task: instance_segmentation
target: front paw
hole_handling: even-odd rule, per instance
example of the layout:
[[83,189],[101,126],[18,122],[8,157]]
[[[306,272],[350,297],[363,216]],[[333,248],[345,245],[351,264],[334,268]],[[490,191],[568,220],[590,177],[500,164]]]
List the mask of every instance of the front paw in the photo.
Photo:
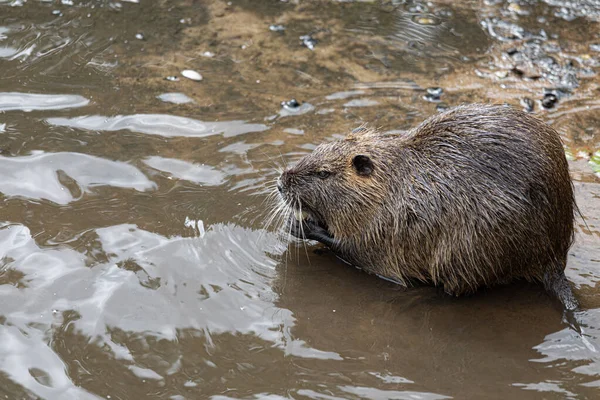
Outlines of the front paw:
[[322,241],[325,239],[332,239],[332,238],[328,231],[324,228],[314,221],[309,219],[304,219],[300,221],[292,217],[290,220],[290,233],[294,236],[301,239],[306,239],[311,240]]
[[290,228],[290,234],[295,237],[301,239],[307,239],[311,232],[311,227],[306,220],[298,220],[292,216],[289,221]]

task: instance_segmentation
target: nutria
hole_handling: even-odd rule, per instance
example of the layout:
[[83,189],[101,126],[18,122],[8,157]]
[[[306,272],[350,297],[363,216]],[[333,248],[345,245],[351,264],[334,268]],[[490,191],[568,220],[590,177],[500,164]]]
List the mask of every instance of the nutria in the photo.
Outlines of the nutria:
[[577,303],[564,274],[568,251],[573,241],[575,201],[565,153],[558,132],[531,115],[505,105],[470,105],[455,108],[431,117],[405,134],[387,134],[368,129],[358,129],[344,139],[322,144],[278,177],[277,186],[284,208],[289,212],[290,230],[294,236],[321,242],[346,261],[367,271],[406,285],[418,281],[443,287],[445,292],[456,296],[474,292],[478,289],[519,279],[541,283],[570,310],[577,309]]

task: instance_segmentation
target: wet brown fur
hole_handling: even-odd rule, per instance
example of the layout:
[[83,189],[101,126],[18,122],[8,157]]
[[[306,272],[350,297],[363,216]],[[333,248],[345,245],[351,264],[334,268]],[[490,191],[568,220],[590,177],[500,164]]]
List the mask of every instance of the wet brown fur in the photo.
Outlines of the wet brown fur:
[[[369,271],[407,285],[416,280],[443,287],[448,294],[457,295],[474,292],[480,287],[506,283],[514,279],[543,282],[549,290],[564,281],[567,253],[573,239],[575,201],[567,162],[559,135],[554,129],[530,115],[505,106],[470,105],[458,107],[432,117],[405,134],[385,134],[363,129],[338,141],[322,144],[281,175],[282,198],[290,208],[306,209],[334,238],[333,250],[349,262]],[[367,176],[358,175],[352,159],[358,154],[367,156],[373,161],[373,171]],[[316,174],[324,169],[331,174],[323,179]]]

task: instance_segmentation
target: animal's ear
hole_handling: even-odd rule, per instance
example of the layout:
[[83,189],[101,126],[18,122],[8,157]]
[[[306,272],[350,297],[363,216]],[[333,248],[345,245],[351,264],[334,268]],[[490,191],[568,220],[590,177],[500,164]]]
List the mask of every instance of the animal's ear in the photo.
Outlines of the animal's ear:
[[359,176],[368,176],[372,174],[374,167],[371,158],[366,155],[356,155],[352,161],[354,167]]

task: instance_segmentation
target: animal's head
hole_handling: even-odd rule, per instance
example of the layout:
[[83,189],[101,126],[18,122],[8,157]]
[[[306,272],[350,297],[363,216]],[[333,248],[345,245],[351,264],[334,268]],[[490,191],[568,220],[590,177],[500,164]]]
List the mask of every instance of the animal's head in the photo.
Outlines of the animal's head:
[[362,129],[354,132],[344,139],[322,144],[311,153],[300,159],[296,165],[284,171],[278,179],[277,186],[281,198],[289,211],[293,212],[297,219],[311,219],[326,229],[337,238],[358,234],[367,227],[384,195],[385,187],[385,164],[377,144],[379,140],[376,132]]

